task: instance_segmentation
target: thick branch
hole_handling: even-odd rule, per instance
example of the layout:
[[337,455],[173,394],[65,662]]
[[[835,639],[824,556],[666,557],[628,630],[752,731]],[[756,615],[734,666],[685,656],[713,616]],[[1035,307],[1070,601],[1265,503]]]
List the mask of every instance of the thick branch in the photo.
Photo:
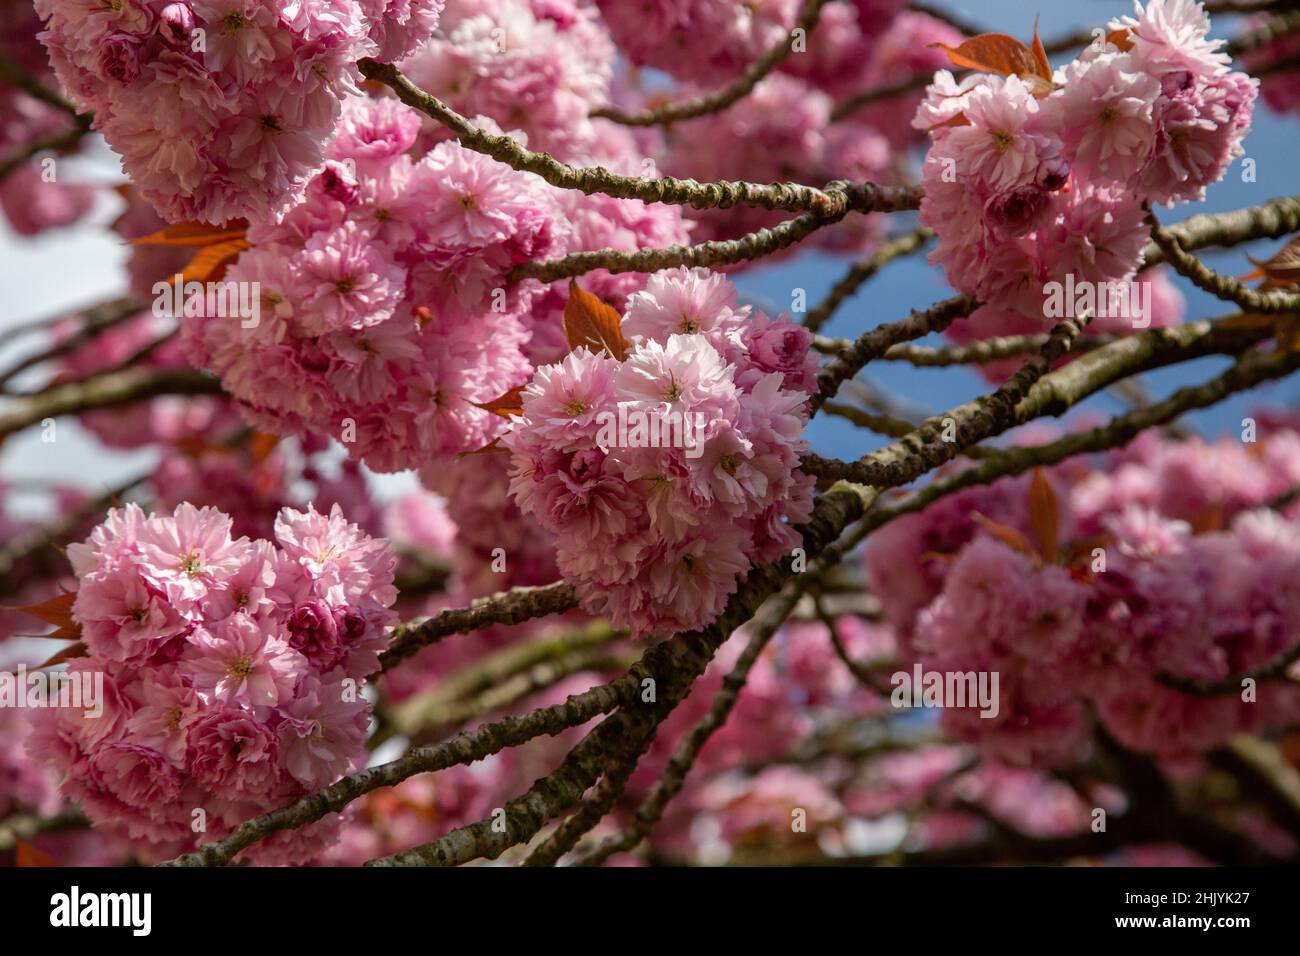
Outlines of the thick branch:
[[[375,861],[371,865],[422,866],[452,866],[479,858],[495,858],[510,847],[531,840],[547,822],[577,802],[609,766],[642,752],[653,736],[653,730],[684,697],[723,641],[755,612],[759,605],[778,589],[789,575],[789,561],[752,570],[719,619],[701,631],[677,635],[649,649],[627,676],[637,680],[654,679],[655,699],[649,702],[638,700],[600,723],[566,757],[553,774],[536,782],[526,793],[506,804],[504,830],[488,819],[453,831],[431,843]],[[809,523],[802,528],[806,553],[814,556],[827,548],[848,524],[860,518],[873,499],[843,490],[820,496]]]
[[[1277,238],[1300,230],[1300,194],[1274,199],[1256,206],[1215,214],[1198,214],[1164,228],[1184,251],[1193,251],[1208,247],[1232,247],[1251,240]],[[1154,241],[1143,250],[1143,269],[1165,261],[1164,253]]]
[[[1046,467],[1078,455],[1098,452],[1123,446],[1144,430],[1172,422],[1186,412],[1213,405],[1229,395],[1287,375],[1300,364],[1300,355],[1292,353],[1275,355],[1262,360],[1237,362],[1221,376],[1200,385],[1180,389],[1165,400],[1114,418],[1108,424],[1085,432],[1069,435],[1048,444],[1003,448],[998,457],[956,473],[938,478],[893,505],[875,510],[865,521],[872,530],[904,514],[920,511],[935,501],[968,487],[989,484],[1002,477],[1018,475],[1037,467]],[[1032,395],[1018,411],[1018,418],[1036,397]],[[1230,689],[1239,690],[1241,685],[1238,677]]]
[[955,457],[961,450],[1006,430],[1014,420],[1016,407],[1034,384],[1046,374],[1054,362],[1068,351],[1089,320],[1068,318],[1054,328],[1043,348],[1025,361],[1017,372],[994,392],[953,409],[945,415],[932,418],[907,436],[870,454],[846,469],[826,468],[822,459],[816,459],[810,471],[825,477],[848,478],[853,482],[878,488],[893,487],[906,483]]
[[188,395],[221,394],[220,381],[207,374],[190,369],[170,368],[133,368],[95,376],[86,379],[53,386],[40,393],[13,401],[0,415],[0,439],[48,418],[123,405],[164,395]]
[[639,691],[639,682],[629,673],[611,682],[566,699],[564,703],[539,709],[523,716],[510,716],[463,733],[448,742],[415,748],[397,760],[350,775],[313,794],[304,797],[287,806],[242,823],[225,838],[203,846],[164,865],[187,866],[221,866],[229,862],[238,852],[279,830],[304,826],[342,809],[360,796],[382,787],[393,786],[414,775],[481,760],[508,747],[520,745],[539,736],[552,735],[581,724],[635,698]]
[[708,713],[700,719],[674,751],[663,773],[635,811],[632,822],[621,835],[606,840],[582,861],[582,865],[596,865],[615,853],[632,849],[650,832],[661,818],[666,806],[681,789],[694,762],[713,733],[725,723],[734,707],[754,665],[786,617],[791,613],[803,589],[793,589],[770,613],[758,627],[712,701]]
[[1267,314],[1300,312],[1300,294],[1279,290],[1263,292],[1248,288],[1234,277],[1217,273],[1183,248],[1175,235],[1162,227],[1152,213],[1148,217],[1153,241],[1171,266],[1198,287],[1223,300],[1233,302],[1246,311]]
[[757,259],[796,244],[817,230],[840,221],[850,212],[889,212],[911,207],[914,196],[906,192],[883,192],[870,184],[859,185],[837,182],[826,185],[826,195],[842,200],[831,213],[810,212],[770,228],[764,228],[735,239],[707,241],[699,244],[626,251],[607,249],[577,252],[554,260],[525,263],[513,268],[507,275],[509,281],[532,278],[548,282],[601,269],[614,273],[631,272],[651,272],[680,266],[717,267]]
[[[944,367],[968,364],[983,364],[1008,358],[1021,357],[1041,349],[1048,339],[1047,333],[992,337],[965,345],[933,347],[905,343],[891,347],[875,360],[905,362],[920,367]],[[852,343],[842,339],[832,339],[819,336],[814,340],[814,347],[823,354],[837,355]],[[1094,350],[1114,340],[1108,336],[1088,336],[1084,335],[1074,344],[1071,354]]]
[[[848,198],[842,194],[836,196],[814,187],[791,183],[762,184],[726,181],[704,183],[667,177],[657,179],[622,176],[600,167],[576,167],[559,162],[547,153],[532,152],[508,136],[490,134],[478,128],[441,101],[411,83],[395,66],[368,59],[359,60],[360,71],[368,78],[389,85],[401,101],[450,128],[464,147],[487,155],[515,169],[534,173],[554,186],[589,193],[601,193],[620,198],[691,206],[698,209],[725,208],[738,205],[835,215]],[[917,208],[920,193],[913,187],[878,187],[860,184],[878,192],[886,206],[898,208]]]
[[[1225,353],[1236,354],[1262,339],[1268,333],[1253,327],[1227,328],[1204,320],[1175,327],[1151,330],[1138,336],[1126,337],[1084,355],[1040,379],[1015,406],[1010,417],[986,438],[1041,416],[1057,416],[1099,390],[1128,375],[1211,354]],[[908,481],[922,462],[911,455],[910,444],[899,442],[873,453],[859,462],[847,463],[811,456],[805,459],[804,469],[829,479],[841,478],[864,484],[893,486]],[[945,419],[952,419],[957,438],[970,431],[969,423],[964,433],[960,423],[973,421],[982,400],[977,400],[932,418],[922,426],[927,435],[942,431]],[[929,457],[951,458],[959,448],[946,455],[942,449],[932,452]],[[998,460],[1018,450],[1004,449]],[[957,445],[961,442],[939,442],[943,445]]]

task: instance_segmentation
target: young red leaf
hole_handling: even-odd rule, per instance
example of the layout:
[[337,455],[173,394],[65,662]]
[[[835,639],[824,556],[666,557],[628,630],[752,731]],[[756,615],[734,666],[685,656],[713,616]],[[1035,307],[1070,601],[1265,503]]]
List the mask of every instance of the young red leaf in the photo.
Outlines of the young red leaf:
[[926,551],[921,554],[921,561],[937,561],[949,563],[955,560],[956,554],[932,551]]
[[58,867],[61,865],[52,856],[37,848],[25,840],[18,838],[15,842],[15,866],[20,867]]
[[280,440],[279,436],[259,431],[254,431],[248,442],[251,459],[255,465],[262,465],[276,448]]
[[1276,350],[1280,352],[1289,352],[1300,351],[1300,317],[1295,314],[1286,314],[1277,317],[1275,329]]
[[6,607],[5,609],[27,614],[55,627],[55,631],[40,636],[54,639],[69,640],[79,640],[81,633],[80,625],[72,618],[72,608],[76,598],[76,592],[64,592],[46,601],[31,605],[19,607]]
[[1105,39],[1106,43],[1113,45],[1121,52],[1129,52],[1133,47],[1130,31],[1125,28],[1112,31],[1106,34]]
[[486,445],[474,450],[458,452],[455,457],[459,458],[482,454],[491,454],[495,453],[508,454],[510,451],[500,444],[500,437],[496,437]]
[[996,522],[977,512],[972,512],[972,518],[981,528],[1012,549],[1029,556],[1037,557],[1038,553],[1031,541],[1017,529]]
[[197,281],[201,282],[218,281],[224,276],[226,270],[239,256],[245,250],[251,248],[251,244],[241,237],[222,241],[201,248],[182,271],[183,281]]
[[959,112],[948,119],[939,123],[934,124],[926,129],[927,133],[944,128],[953,128],[972,125],[970,121],[963,112]]
[[1245,312],[1222,320],[1218,323],[1218,327],[1225,328],[1270,328],[1277,322],[1277,316],[1269,314]]
[[580,288],[575,280],[570,280],[569,299],[563,314],[563,324],[567,342],[570,350],[583,346],[594,352],[604,351],[616,360],[625,361],[630,344],[621,332],[621,318],[615,309],[594,295]]
[[1072,569],[1086,571],[1085,578],[1090,576],[1093,553],[1098,548],[1104,548],[1110,545],[1111,541],[1110,536],[1102,534],[1079,539],[1072,542],[1063,550],[1061,564]]
[[1050,86],[1052,78],[1052,69],[1038,31],[1039,18],[1036,14],[1032,42],[1032,52],[1037,68],[1037,75],[1045,78]]
[[192,459],[197,459],[210,452],[220,452],[229,450],[227,446],[200,436],[182,436],[173,442],[174,447],[183,454]]
[[247,222],[241,218],[222,225],[216,226],[202,222],[188,222],[170,225],[163,229],[145,236],[129,240],[132,245],[154,245],[196,247],[208,246],[236,239],[244,239],[247,228]]
[[[967,39],[955,48],[940,42],[929,44],[932,48],[940,48],[947,52],[952,63],[957,66],[1006,76],[1015,75],[1029,82],[1036,93],[1051,91],[1051,71],[1044,52],[1041,57],[1020,41],[1006,34],[988,33]],[[1041,50],[1041,42],[1036,40],[1036,44]]]
[[1222,501],[1216,501],[1207,505],[1194,515],[1190,523],[1193,533],[1197,535],[1222,531],[1226,528],[1226,520]]
[[1245,279],[1264,278],[1264,288],[1287,288],[1300,285],[1300,235],[1289,241],[1285,246],[1269,259],[1261,261],[1247,255],[1248,259],[1258,268]]
[[495,399],[485,403],[471,402],[475,406],[506,418],[512,418],[523,414],[522,398],[525,385],[520,385],[508,391]]
[[1059,504],[1055,490],[1043,469],[1037,467],[1033,474],[1028,494],[1029,516],[1040,554],[1046,562],[1053,562],[1057,554],[1059,542]]

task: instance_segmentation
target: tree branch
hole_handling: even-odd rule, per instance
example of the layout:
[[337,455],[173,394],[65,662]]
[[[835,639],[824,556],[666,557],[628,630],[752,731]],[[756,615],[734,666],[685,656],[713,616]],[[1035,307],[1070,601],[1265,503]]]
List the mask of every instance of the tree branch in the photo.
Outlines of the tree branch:
[[190,369],[141,367],[97,375],[85,379],[52,386],[41,393],[16,399],[0,415],[0,439],[49,418],[93,410],[115,407],[165,395],[191,395],[222,394],[219,380],[205,373]]
[[[515,169],[534,173],[555,187],[622,198],[690,206],[697,209],[726,208],[738,205],[835,215],[847,201],[847,194],[833,195],[814,187],[791,183],[761,184],[729,181],[703,182],[666,177],[657,179],[622,176],[600,167],[576,167],[559,162],[547,153],[532,152],[508,136],[490,134],[478,128],[435,97],[414,85],[394,66],[367,59],[359,61],[359,68],[365,77],[389,85],[401,101],[450,128],[464,147],[487,155]],[[860,188],[877,194],[884,208],[916,208],[919,204],[919,191],[913,187],[878,187],[871,184],[858,184]]]
[[522,587],[476,599],[466,608],[446,609],[431,617],[400,624],[391,633],[388,648],[380,654],[381,671],[386,671],[423,648],[452,634],[467,633],[491,624],[516,624],[532,619],[571,610],[578,606],[579,600],[575,588],[564,582],[556,582],[546,586]]
[[698,244],[626,251],[607,249],[576,252],[557,259],[519,264],[507,273],[507,281],[532,278],[547,282],[577,276],[603,268],[612,273],[635,272],[652,272],[680,266],[715,267],[754,260],[792,246],[817,230],[840,221],[850,212],[892,212],[909,206],[891,206],[895,202],[911,203],[910,193],[882,193],[869,184],[857,185],[836,181],[825,186],[827,195],[843,199],[832,213],[809,212],[773,227],[764,228],[735,239],[706,241]]
[[1172,267],[1198,287],[1222,300],[1234,302],[1245,311],[1266,314],[1300,312],[1300,294],[1279,290],[1263,292],[1248,288],[1234,277],[1220,274],[1211,269],[1195,256],[1184,250],[1176,237],[1161,226],[1153,213],[1149,213],[1147,218],[1151,228],[1152,240]]
[[888,240],[865,260],[852,266],[848,271],[834,286],[823,301],[804,318],[803,324],[811,331],[818,332],[844,301],[852,295],[887,264],[895,259],[921,249],[933,235],[932,230],[923,227]]

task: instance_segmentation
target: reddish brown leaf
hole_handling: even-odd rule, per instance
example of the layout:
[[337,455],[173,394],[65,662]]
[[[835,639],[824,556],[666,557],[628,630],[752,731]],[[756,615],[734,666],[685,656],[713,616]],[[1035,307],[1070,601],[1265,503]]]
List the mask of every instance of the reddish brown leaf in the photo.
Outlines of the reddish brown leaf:
[[1190,523],[1194,534],[1212,533],[1224,530],[1226,523],[1223,505],[1221,501],[1217,501],[1208,505],[1195,515]]
[[1243,313],[1221,321],[1219,325],[1225,328],[1264,328],[1273,330],[1277,351],[1285,352],[1300,349],[1300,318],[1293,314],[1276,315],[1255,313]]
[[1040,554],[1046,562],[1052,562],[1056,559],[1059,543],[1059,504],[1054,487],[1042,468],[1035,468],[1028,493],[1029,516]]
[[1106,548],[1111,542],[1110,536],[1102,534],[1076,540],[1066,547],[1062,556],[1062,564],[1069,567],[1081,564],[1090,564],[1093,551],[1098,548]]
[[959,112],[947,120],[935,124],[925,130],[927,133],[944,128],[952,128],[971,125],[970,121],[963,112]]
[[1291,240],[1269,260],[1261,261],[1247,255],[1247,258],[1258,268],[1253,272],[1242,280],[1264,278],[1263,288],[1289,288],[1300,284],[1300,235]]
[[972,512],[972,518],[981,528],[1012,549],[1032,557],[1038,557],[1038,553],[1031,541],[1017,529],[996,522],[977,512]]
[[58,867],[61,865],[54,858],[25,840],[18,838],[15,842],[15,863],[17,867]]
[[458,452],[455,456],[458,458],[482,454],[491,454],[495,453],[508,454],[508,450],[500,444],[500,437],[496,437],[486,445],[474,450]]
[[1289,763],[1296,767],[1300,767],[1300,733],[1291,733],[1283,737],[1279,747]]
[[1016,75],[1029,82],[1036,93],[1051,91],[1051,71],[1044,54],[1041,59],[1028,47],[1020,41],[1006,34],[988,33],[967,39],[955,48],[940,42],[929,44],[930,47],[944,49],[954,65],[983,72],[995,73],[1004,76]]
[[200,436],[183,436],[172,442],[175,448],[191,459],[197,459],[210,452],[229,451],[226,446]]
[[1106,34],[1105,39],[1107,43],[1112,45],[1122,52],[1129,52],[1133,47],[1130,31],[1126,28],[1112,31]]
[[506,418],[512,418],[523,414],[522,398],[525,385],[520,385],[508,391],[495,399],[485,403],[471,402],[475,406]]
[[129,241],[132,245],[155,245],[193,247],[207,246],[245,237],[247,222],[241,218],[219,226],[194,221],[170,225],[156,232]]
[[1039,34],[1038,27],[1039,18],[1036,14],[1032,42],[1032,54],[1037,68],[1036,75],[1045,79],[1050,89],[1053,72]]
[[279,436],[261,432],[255,430],[249,439],[249,449],[252,462],[256,465],[262,465],[276,448],[280,440]]
[[88,649],[84,641],[78,641],[57,652],[34,669],[40,670],[48,667],[52,667],[70,660],[88,656]]
[[81,635],[81,626],[72,618],[72,606],[76,599],[76,593],[66,591],[46,601],[31,605],[19,607],[5,607],[4,609],[27,614],[55,627],[55,631],[40,636],[54,639],[69,640],[79,640]]
[[206,246],[200,249],[182,272],[183,281],[197,281],[201,282],[218,281],[223,277],[227,269],[239,256],[245,250],[251,248],[251,244],[241,237],[223,241]]
[[570,350],[583,346],[594,352],[604,351],[618,361],[625,361],[630,344],[621,332],[621,318],[616,310],[596,296],[580,288],[572,278],[569,287],[569,299],[563,314],[563,327]]

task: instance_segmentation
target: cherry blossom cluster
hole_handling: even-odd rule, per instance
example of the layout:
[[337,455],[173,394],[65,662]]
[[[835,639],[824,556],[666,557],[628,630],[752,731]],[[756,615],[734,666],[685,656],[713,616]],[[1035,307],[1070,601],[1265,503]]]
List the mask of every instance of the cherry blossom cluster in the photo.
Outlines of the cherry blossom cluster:
[[1075,759],[1091,732],[1090,709],[1121,744],[1169,756],[1200,752],[1239,732],[1252,732],[1295,719],[1300,701],[1293,685],[1260,679],[1254,690],[1241,679],[1268,668],[1294,649],[1300,626],[1300,508],[1270,508],[1270,502],[1300,484],[1300,432],[1282,426],[1252,445],[1229,439],[1176,441],[1149,431],[1095,472],[1078,462],[1055,467],[1048,480],[1056,490],[1059,546],[1049,552],[1036,536],[1028,477],[1002,480],[988,487],[962,491],[880,529],[865,554],[868,578],[910,659],[938,672],[995,671],[1000,674],[1001,712],[992,720],[969,708],[945,710],[944,725],[959,738],[974,740],[993,756],[1020,764],[1055,764]]
[[931,255],[957,290],[977,296],[989,306],[1036,317],[1044,315],[1046,285],[1069,277],[1088,283],[1122,282],[1132,277],[1147,237],[1144,206],[1199,199],[1242,152],[1240,142],[1249,128],[1258,82],[1230,69],[1219,40],[1208,39],[1209,19],[1194,0],[1152,0],[1134,16],[1111,21],[1109,38],[1093,44],[1048,80],[1035,76],[971,74],[958,83],[949,71],[939,71],[912,123],[930,134],[931,143],[924,165],[923,222],[936,230],[940,243]]
[[55,70],[69,96],[81,109],[95,112],[95,126],[122,159],[125,172],[168,221],[195,219],[216,222],[282,211],[313,170],[320,166],[344,96],[358,93],[356,60],[365,56],[400,59],[428,38],[437,22],[442,0],[317,0],[311,3],[288,3],[277,0],[124,0],[101,6],[74,0],[40,0],[35,8],[47,25],[42,37]]
[[734,289],[725,278],[702,270],[680,269],[653,275],[644,291],[631,296],[621,326],[633,343],[624,361],[579,347],[559,362],[539,369],[524,392],[523,412],[502,440],[511,453],[511,493],[521,509],[557,536],[557,561],[565,579],[579,587],[586,608],[639,635],[695,629],[714,620],[748,568],[786,555],[800,541],[792,526],[809,516],[812,481],[798,469],[808,397],[815,387],[816,361],[806,329],[782,319],[772,321],[737,305]]
[[[930,73],[948,64],[947,54],[934,44],[958,45],[964,38],[961,32],[949,23],[925,13],[904,9],[890,17],[888,9],[871,14],[867,7],[899,6],[889,2],[870,4],[826,4],[815,32],[808,39],[808,54],[790,56],[780,65],[781,72],[802,78],[842,103],[852,95],[897,85],[900,78]],[[861,106],[844,116],[839,122],[870,127],[900,150],[911,148],[923,139],[924,134],[911,128],[910,121],[923,98],[921,89],[887,96]]]
[[253,244],[226,273],[226,282],[259,282],[262,304],[260,321],[248,329],[240,319],[210,315],[185,318],[182,334],[190,361],[215,371],[257,426],[276,433],[315,431],[338,438],[351,454],[379,471],[403,470],[435,457],[485,446],[505,422],[472,403],[486,403],[525,381],[532,368],[522,350],[529,336],[523,322],[538,284],[531,281],[506,285],[503,275],[512,265],[560,252],[568,228],[548,189],[534,177],[508,171],[489,158],[444,141],[415,163],[407,154],[420,129],[414,113],[393,100],[350,99],[324,168],[308,182],[304,198],[277,223],[256,223],[247,234]]
[[[88,653],[70,664],[71,673],[103,674],[103,714],[56,707],[41,712],[31,742],[32,753],[61,772],[63,792],[82,806],[97,828],[125,843],[142,859],[166,858],[200,840],[218,837],[243,820],[316,789],[364,763],[369,707],[358,691],[364,677],[376,670],[397,593],[392,585],[395,558],[385,540],[370,538],[335,509],[329,514],[284,509],[275,523],[275,541],[231,537],[231,520],[215,509],[182,504],[171,514],[147,515],[135,505],[113,510],[85,542],[67,549],[79,585],[72,611]],[[328,820],[269,842],[255,852],[263,861],[289,861],[312,855],[331,839],[338,819]]]
[[[599,166],[619,174],[638,177],[659,174],[650,157],[663,151],[662,137],[646,129],[637,131],[588,114],[609,101],[615,51],[607,30],[592,7],[571,2],[508,0],[450,0],[443,12],[438,35],[400,65],[406,76],[465,116],[491,116],[532,149],[547,151],[560,160],[582,166]],[[569,223],[568,251],[606,249],[625,251],[685,244],[693,238],[681,207],[557,189],[552,196]],[[524,352],[534,365],[556,362],[566,351],[561,319],[567,295],[560,283],[545,286],[523,318],[531,334]],[[583,275],[584,288],[620,309],[628,295],[644,287],[645,275],[634,272],[613,274],[600,269]],[[448,138],[447,129],[427,118],[414,149],[421,152]]]
[[[422,128],[416,113],[390,99],[349,99],[323,169],[309,180],[302,198],[278,221],[255,221],[247,235],[252,245],[224,276],[227,282],[259,284],[262,308],[256,324],[214,314],[187,316],[182,327],[186,354],[195,365],[212,369],[257,427],[279,434],[315,431],[339,439],[350,454],[378,471],[402,470],[488,445],[506,422],[480,406],[525,383],[535,364],[561,355],[564,295],[532,280],[506,281],[511,266],[586,248],[632,249],[687,239],[678,208],[559,191],[444,138],[417,161],[411,158]],[[618,303],[645,281],[635,274],[612,276],[602,271],[586,280],[592,290]],[[604,157],[611,167],[631,164],[632,144],[627,134]]]

